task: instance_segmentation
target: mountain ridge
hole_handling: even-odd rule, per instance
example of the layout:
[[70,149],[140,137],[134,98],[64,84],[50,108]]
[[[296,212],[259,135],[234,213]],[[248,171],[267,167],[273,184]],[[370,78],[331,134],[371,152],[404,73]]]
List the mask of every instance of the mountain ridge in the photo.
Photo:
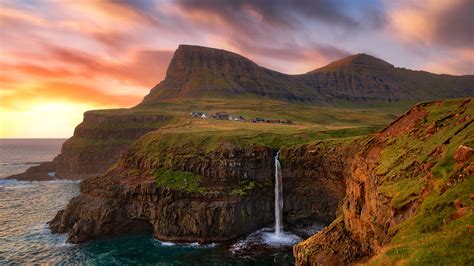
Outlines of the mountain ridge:
[[147,105],[170,99],[182,99],[234,97],[268,98],[293,102],[334,105],[342,102],[357,103],[365,103],[409,101],[423,101],[444,98],[453,98],[470,96],[474,95],[474,75],[454,76],[399,68],[385,61],[366,54],[356,54],[333,62],[325,66],[303,74],[289,75],[260,66],[244,56],[224,50],[200,46],[180,45],[175,52],[167,71],[165,79],[153,88],[140,105]]
[[395,68],[395,66],[383,60],[367,54],[362,53],[351,55],[346,57],[332,62],[322,67],[316,69],[306,73],[314,73],[324,71],[332,70],[345,67],[345,68],[349,68],[353,67],[354,68],[358,67],[369,68]]

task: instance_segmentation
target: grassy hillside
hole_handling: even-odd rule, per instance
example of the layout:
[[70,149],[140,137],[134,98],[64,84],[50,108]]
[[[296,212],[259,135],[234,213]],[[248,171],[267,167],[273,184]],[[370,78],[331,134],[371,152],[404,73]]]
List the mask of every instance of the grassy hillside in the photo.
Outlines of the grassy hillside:
[[[240,145],[253,144],[261,144],[277,149],[283,146],[301,144],[324,139],[358,136],[374,132],[391,122],[396,116],[404,111],[404,105],[393,106],[389,108],[379,107],[364,108],[332,107],[323,107],[306,104],[293,104],[281,101],[248,99],[203,99],[199,100],[171,100],[158,103],[146,108],[141,106],[131,110],[138,112],[148,112],[156,110],[163,114],[173,116],[173,122],[163,126],[158,130],[143,137],[142,141],[148,142],[154,146],[181,146],[191,144],[196,144],[205,150],[210,150],[218,143],[222,141],[230,141]],[[294,125],[289,125],[265,123],[258,123],[196,118],[189,116],[192,111],[205,112],[209,114],[224,111],[234,115],[241,115],[248,119],[258,117],[269,119],[289,119],[293,121]]]
[[417,128],[408,134],[398,137],[383,151],[377,173],[386,177],[380,188],[385,195],[391,198],[392,210],[407,210],[415,204],[420,204],[413,215],[401,223],[389,229],[389,233],[393,238],[377,257],[370,262],[371,265],[393,265],[404,264],[429,265],[468,264],[474,261],[474,196],[474,162],[472,154],[463,158],[460,151],[474,148],[474,102],[459,100],[447,101],[425,106],[428,114]]
[[294,121],[301,125],[319,125],[322,127],[334,128],[340,126],[344,127],[351,126],[385,126],[409,108],[412,103],[400,103],[396,105],[341,105],[337,107],[323,106],[308,104],[300,104],[274,100],[265,100],[249,98],[206,98],[202,99],[172,100],[163,101],[148,105],[143,105],[130,109],[139,112],[157,112],[179,116],[189,117],[189,113],[193,111],[199,111],[211,113],[224,111],[230,114],[241,115],[246,118],[259,117],[271,119],[289,119]]
[[332,263],[348,264],[356,262],[371,265],[470,265],[474,260],[474,172],[474,98],[460,99],[423,103],[414,107],[379,133],[357,139],[354,143],[358,147],[346,179],[346,193],[342,208],[342,215],[322,231],[294,246],[294,253],[298,263],[321,264]]

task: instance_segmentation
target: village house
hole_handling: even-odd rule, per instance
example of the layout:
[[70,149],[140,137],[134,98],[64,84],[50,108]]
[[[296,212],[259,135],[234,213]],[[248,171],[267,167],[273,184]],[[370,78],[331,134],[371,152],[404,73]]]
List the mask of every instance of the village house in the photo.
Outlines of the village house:
[[191,114],[190,112],[191,116],[196,117],[203,119],[208,119],[209,117],[206,113],[202,112],[191,112]]
[[190,112],[191,116],[196,117],[200,117],[205,113],[201,112],[191,112],[191,114]]
[[256,123],[262,123],[266,121],[264,118],[262,118],[256,117],[258,118],[253,118],[251,121],[251,122]]
[[213,114],[211,117],[215,119],[222,120],[229,120],[229,114],[225,112],[220,112]]
[[237,116],[229,115],[229,120],[234,121],[245,121],[245,118],[244,117],[239,115]]

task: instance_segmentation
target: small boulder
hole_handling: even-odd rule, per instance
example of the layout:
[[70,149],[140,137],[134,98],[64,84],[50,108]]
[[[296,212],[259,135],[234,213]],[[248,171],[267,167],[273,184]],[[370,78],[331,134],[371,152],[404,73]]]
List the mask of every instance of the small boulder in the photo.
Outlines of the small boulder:
[[435,132],[436,134],[437,128],[435,124],[436,123],[433,123],[429,126],[428,127],[425,132],[426,137],[428,137],[434,134]]
[[457,162],[463,163],[469,161],[474,153],[474,149],[470,147],[463,145],[462,145],[458,147],[454,155],[454,160]]

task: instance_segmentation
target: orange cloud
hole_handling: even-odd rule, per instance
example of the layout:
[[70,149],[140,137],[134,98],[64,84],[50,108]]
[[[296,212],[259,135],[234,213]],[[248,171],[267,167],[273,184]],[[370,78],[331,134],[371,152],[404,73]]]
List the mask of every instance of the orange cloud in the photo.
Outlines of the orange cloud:
[[71,1],[64,5],[71,10],[78,10],[85,15],[89,15],[95,19],[101,21],[103,25],[107,24],[111,30],[114,24],[120,23],[122,26],[127,27],[136,26],[144,23],[150,25],[158,26],[159,24],[158,18],[154,16],[152,11],[156,8],[154,2],[146,0],[122,1],[96,0],[87,0],[83,1]]
[[34,14],[13,8],[10,7],[2,4],[1,8],[0,17],[0,26],[4,27],[4,26],[17,24],[26,23],[37,25],[46,25],[47,21],[43,18]]
[[396,33],[395,37],[412,44],[418,44],[431,45],[435,44],[453,47],[471,47],[474,42],[474,17],[472,13],[474,9],[474,2],[471,0],[428,0],[422,1],[406,0],[397,3],[389,12],[390,30]]
[[2,105],[11,109],[21,109],[25,107],[25,103],[33,101],[37,102],[54,100],[104,105],[129,107],[138,103],[142,97],[137,95],[116,95],[104,93],[103,91],[87,86],[79,84],[67,82],[43,82],[45,83],[33,84],[29,84],[22,86],[14,91],[10,91],[2,96]]

